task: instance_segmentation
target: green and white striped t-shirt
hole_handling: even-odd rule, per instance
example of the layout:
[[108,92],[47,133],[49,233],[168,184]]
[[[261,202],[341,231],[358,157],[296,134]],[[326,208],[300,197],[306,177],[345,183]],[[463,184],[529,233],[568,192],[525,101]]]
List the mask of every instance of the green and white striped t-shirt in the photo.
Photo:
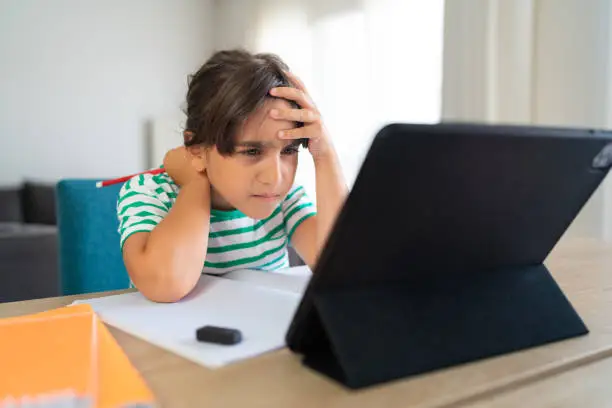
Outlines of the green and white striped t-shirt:
[[[303,221],[315,214],[315,208],[302,187],[292,187],[287,196],[268,218],[261,220],[256,220],[248,217],[238,210],[228,211],[211,210],[210,228],[207,253],[202,273],[222,274],[237,269],[256,269],[268,271],[289,267],[287,247],[294,231]],[[124,184],[120,192],[117,204],[121,249],[130,235],[139,232],[150,232],[168,213],[175,201],[180,189],[166,173],[155,175],[147,174],[136,176]]]

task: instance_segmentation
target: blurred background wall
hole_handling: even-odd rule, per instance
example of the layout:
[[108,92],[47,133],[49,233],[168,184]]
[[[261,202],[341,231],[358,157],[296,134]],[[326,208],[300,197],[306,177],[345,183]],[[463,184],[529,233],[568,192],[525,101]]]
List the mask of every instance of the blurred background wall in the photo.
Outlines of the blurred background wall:
[[[611,127],[612,0],[313,0],[54,0],[0,0],[0,186],[16,185],[28,179],[51,183],[66,177],[114,177],[157,166],[166,148],[179,144],[183,118],[181,112],[188,74],[196,70],[214,50],[236,47],[278,53],[305,82],[321,110],[338,150],[350,185],[373,136],[381,126],[392,121],[434,123],[441,120],[607,127]],[[612,239],[612,194],[609,182],[598,191],[572,228],[572,234]],[[311,162],[303,154],[297,179],[314,194]]]

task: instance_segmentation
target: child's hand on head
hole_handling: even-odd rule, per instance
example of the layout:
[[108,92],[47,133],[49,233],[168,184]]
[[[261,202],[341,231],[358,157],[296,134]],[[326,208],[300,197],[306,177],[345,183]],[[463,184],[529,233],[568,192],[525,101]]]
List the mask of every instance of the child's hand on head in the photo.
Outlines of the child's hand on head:
[[163,164],[166,171],[176,184],[180,186],[184,186],[194,181],[196,181],[206,177],[206,167],[203,159],[192,154],[188,149],[183,146],[180,146],[167,152],[164,158]]
[[275,119],[286,120],[298,122],[302,122],[305,126],[289,130],[281,131],[278,136],[282,139],[309,139],[308,146],[310,152],[316,161],[334,153],[333,147],[327,131],[322,121],[319,111],[313,102],[301,80],[287,70],[286,74],[291,81],[294,87],[277,87],[272,89],[269,93],[273,96],[296,102],[302,109],[272,109],[270,112],[271,117]]

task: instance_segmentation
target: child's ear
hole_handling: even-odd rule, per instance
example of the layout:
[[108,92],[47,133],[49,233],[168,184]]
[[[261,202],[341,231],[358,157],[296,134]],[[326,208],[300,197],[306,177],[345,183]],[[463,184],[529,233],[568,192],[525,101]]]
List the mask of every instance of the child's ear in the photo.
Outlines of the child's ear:
[[191,157],[191,162],[193,167],[199,172],[203,172],[206,168],[207,149],[205,147],[198,145],[194,146],[190,146],[186,147]]
[[206,169],[206,162],[204,158],[196,156],[192,156],[192,165],[195,170],[200,173],[204,172]]
[[183,132],[184,144],[188,144],[192,140],[195,135],[192,131],[186,130]]
[[195,157],[200,157],[205,155],[205,150],[202,146],[198,145],[193,145],[195,146],[187,146],[186,148],[187,150],[190,154],[191,155]]

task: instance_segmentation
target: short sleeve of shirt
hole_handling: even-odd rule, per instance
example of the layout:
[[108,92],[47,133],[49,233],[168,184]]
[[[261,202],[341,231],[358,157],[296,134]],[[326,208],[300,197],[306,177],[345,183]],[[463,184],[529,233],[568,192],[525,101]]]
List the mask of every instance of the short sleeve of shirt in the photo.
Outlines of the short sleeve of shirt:
[[281,205],[285,227],[285,230],[290,241],[293,234],[297,228],[302,222],[316,214],[316,209],[312,202],[308,197],[305,190],[302,186],[294,186]]
[[149,232],[153,230],[169,212],[176,194],[173,190],[171,185],[162,177],[146,174],[135,176],[135,177],[126,182],[120,191],[117,203],[117,213],[119,221],[118,231],[120,235],[120,246],[122,250],[125,241],[133,234],[139,232]]

